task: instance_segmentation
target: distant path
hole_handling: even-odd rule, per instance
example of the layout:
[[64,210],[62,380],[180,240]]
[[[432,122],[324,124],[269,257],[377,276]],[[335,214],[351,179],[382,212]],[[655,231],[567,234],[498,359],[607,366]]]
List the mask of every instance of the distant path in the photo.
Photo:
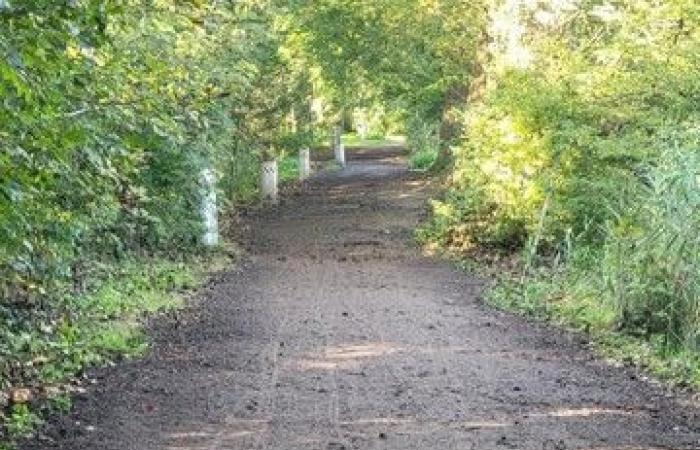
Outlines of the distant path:
[[579,449],[636,450],[700,448],[700,410],[636,379],[630,371],[612,368],[593,358],[574,338],[484,307],[477,301],[482,284],[444,262],[424,257],[411,246],[411,232],[422,216],[429,193],[426,183],[408,173],[402,160],[390,152],[370,151],[352,155],[345,171],[315,177],[306,193],[250,220],[250,258],[202,293],[200,306],[155,326],[153,353],[144,360],[100,372],[100,384],[77,400],[74,414],[49,427],[43,440],[24,450],[241,450],[248,449],[303,450],[380,449],[396,450]]

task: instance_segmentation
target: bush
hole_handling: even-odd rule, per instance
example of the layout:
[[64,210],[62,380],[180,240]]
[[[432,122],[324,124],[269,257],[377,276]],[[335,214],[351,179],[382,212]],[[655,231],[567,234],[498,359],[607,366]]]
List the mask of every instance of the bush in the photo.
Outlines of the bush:
[[415,154],[420,153],[437,153],[439,149],[439,138],[438,133],[439,123],[432,123],[418,116],[414,116],[407,121],[406,128],[406,140],[410,151]]
[[412,169],[425,170],[430,169],[438,158],[438,151],[434,150],[425,150],[423,151],[419,151],[412,154],[409,161],[409,165]]
[[[217,168],[225,206],[254,197],[258,179],[260,151],[274,145],[295,145],[310,138],[303,133],[289,133],[284,118],[295,108],[300,129],[306,129],[304,107],[310,87],[306,71],[295,69],[279,75],[288,64],[277,52],[284,39],[272,22],[277,11],[271,5],[175,5],[137,1],[117,6],[91,0],[78,2],[30,2],[21,7],[0,4],[0,52],[13,57],[0,59],[0,87],[6,107],[0,110],[4,151],[0,155],[0,294],[3,303],[23,303],[30,308],[37,302],[50,303],[47,294],[83,284],[92,261],[113,262],[131,254],[178,254],[195,248],[201,231],[199,212],[201,169]],[[244,41],[230,38],[245,34]]]

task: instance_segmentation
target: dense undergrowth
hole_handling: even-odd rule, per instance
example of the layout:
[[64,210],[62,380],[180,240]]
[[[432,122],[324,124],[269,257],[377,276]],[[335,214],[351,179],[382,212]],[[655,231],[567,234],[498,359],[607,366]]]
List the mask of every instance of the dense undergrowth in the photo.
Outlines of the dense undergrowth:
[[462,142],[452,149],[455,159],[446,196],[433,204],[433,219],[418,235],[423,240],[467,254],[471,252],[523,253],[521,270],[514,277],[506,277],[492,295],[496,303],[541,317],[554,319],[599,337],[618,356],[641,363],[680,381],[700,386],[700,125],[699,104],[700,7],[692,1],[637,2],[563,2],[558,6],[503,2],[492,13],[500,20],[491,29],[492,49],[480,68],[483,78],[474,101],[464,109]]

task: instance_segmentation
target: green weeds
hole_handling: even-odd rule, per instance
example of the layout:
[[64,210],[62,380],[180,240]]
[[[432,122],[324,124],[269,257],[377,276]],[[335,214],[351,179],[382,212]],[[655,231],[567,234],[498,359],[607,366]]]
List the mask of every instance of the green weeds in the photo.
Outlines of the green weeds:
[[616,361],[645,368],[655,375],[678,385],[700,387],[700,354],[688,348],[668,346],[662,333],[643,337],[631,335],[622,331],[617,308],[613,302],[601,296],[600,284],[603,280],[590,272],[585,276],[575,270],[554,271],[543,270],[524,279],[513,277],[504,277],[487,293],[487,302],[499,308],[516,312],[525,316],[547,321],[574,331],[587,334],[592,340],[594,348],[602,355]]
[[[121,359],[142,356],[147,349],[148,341],[144,333],[145,318],[179,308],[185,304],[185,296],[204,281],[206,272],[198,267],[216,267],[225,264],[223,253],[215,252],[207,255],[192,256],[181,261],[153,258],[128,261],[117,266],[106,277],[99,281],[84,295],[66,295],[55,308],[57,312],[41,324],[31,327],[25,324],[22,328],[14,328],[6,321],[0,330],[3,336],[0,351],[3,357],[3,365],[24,368],[22,373],[12,379],[0,379],[0,386],[8,389],[10,381],[22,383],[23,387],[39,392],[43,386],[60,386],[89,367],[100,365]],[[7,410],[3,426],[7,446],[14,440],[28,434],[40,423],[41,412],[50,410],[62,412],[70,409],[70,397],[61,394],[52,398],[34,398],[30,403],[13,405]]]
[[438,150],[424,150],[412,154],[409,160],[409,168],[416,170],[427,170],[431,168],[436,161],[438,157]]
[[299,160],[297,154],[290,155],[286,155],[280,158],[278,165],[279,169],[279,183],[287,183],[297,181],[299,178]]
[[[4,427],[8,435],[16,438],[23,437],[30,435],[37,426],[41,424],[41,419],[36,414],[32,412],[28,405],[20,404],[11,407],[9,416],[5,420]],[[8,446],[7,448],[12,448]]]

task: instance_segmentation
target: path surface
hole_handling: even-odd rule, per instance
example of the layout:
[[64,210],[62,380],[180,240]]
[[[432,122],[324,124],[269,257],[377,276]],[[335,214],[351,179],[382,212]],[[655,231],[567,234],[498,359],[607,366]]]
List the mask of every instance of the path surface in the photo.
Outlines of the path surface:
[[574,338],[486,308],[477,302],[481,284],[443,262],[426,258],[410,246],[411,232],[422,216],[428,194],[426,184],[408,174],[400,160],[388,154],[366,154],[340,173],[315,178],[305,194],[251,220],[250,258],[203,293],[199,306],[176,319],[163,321],[153,331],[156,342],[149,358],[100,373],[100,384],[76,401],[75,412],[49,427],[43,441],[25,446],[25,450],[241,450],[245,449],[306,450],[376,449],[398,450],[567,449],[700,449],[700,410],[636,378],[628,370],[611,368],[590,356]]

